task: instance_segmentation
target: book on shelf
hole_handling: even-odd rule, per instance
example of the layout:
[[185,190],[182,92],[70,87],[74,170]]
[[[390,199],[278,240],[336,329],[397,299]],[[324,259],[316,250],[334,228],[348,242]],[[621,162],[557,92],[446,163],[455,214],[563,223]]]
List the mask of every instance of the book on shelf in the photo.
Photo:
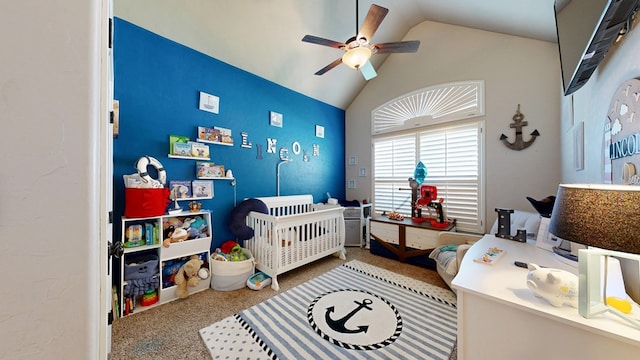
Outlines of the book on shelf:
[[197,162],[196,165],[197,168],[196,173],[197,178],[217,178],[224,177],[225,175],[224,165],[217,165],[213,163],[209,162]]
[[191,181],[183,180],[169,180],[169,186],[171,193],[171,199],[184,199],[192,197],[192,185]]
[[[177,135],[169,135],[169,154],[174,155],[189,156],[190,152],[191,152],[191,148],[189,144],[189,137],[185,136]],[[183,145],[178,145],[178,152],[176,152],[176,148],[175,144],[185,144]],[[186,154],[180,153],[186,149]],[[185,146],[189,146],[187,151]]]
[[220,140],[220,131],[214,128],[205,127],[199,126],[198,129],[198,139],[203,140],[215,142],[219,142]]
[[229,144],[233,144],[232,132],[230,129],[219,127],[214,127],[214,131],[215,130],[219,131],[219,141],[222,143]]
[[191,144],[187,143],[183,143],[175,142],[173,150],[172,155],[175,155],[189,157],[191,156]]
[[190,142],[191,147],[191,151],[190,152],[191,156],[199,158],[209,158],[210,153],[209,152],[209,146],[203,143],[195,142]]
[[214,193],[213,192],[213,182],[210,180],[192,180],[192,186],[193,196],[197,198],[204,198],[213,197]]

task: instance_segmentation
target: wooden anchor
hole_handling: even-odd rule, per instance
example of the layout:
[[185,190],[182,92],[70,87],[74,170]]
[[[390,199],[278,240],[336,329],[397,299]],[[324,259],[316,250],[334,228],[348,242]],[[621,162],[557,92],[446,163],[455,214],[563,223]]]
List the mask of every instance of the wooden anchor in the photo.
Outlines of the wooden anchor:
[[528,125],[528,121],[523,121],[524,115],[520,111],[520,103],[518,105],[516,113],[513,117],[514,124],[510,124],[510,128],[515,128],[516,135],[516,139],[513,143],[508,141],[508,137],[504,134],[501,134],[500,139],[507,147],[513,150],[521,150],[526,148],[532,145],[535,140],[537,136],[541,136],[537,129],[531,133],[531,139],[527,141],[523,140],[522,132],[522,128]]

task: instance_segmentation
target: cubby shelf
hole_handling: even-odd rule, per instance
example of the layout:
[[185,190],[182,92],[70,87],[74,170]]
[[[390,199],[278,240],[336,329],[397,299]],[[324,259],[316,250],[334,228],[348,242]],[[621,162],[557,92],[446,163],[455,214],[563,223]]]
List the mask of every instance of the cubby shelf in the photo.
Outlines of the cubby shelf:
[[[210,211],[202,210],[197,212],[185,211],[174,214],[168,214],[152,217],[132,218],[122,217],[122,233],[121,240],[123,244],[128,242],[130,234],[128,230],[132,227],[141,226],[141,233],[136,237],[136,241],[146,241],[148,236],[151,244],[132,247],[126,247],[120,262],[120,285],[118,289],[119,312],[120,316],[125,316],[155,307],[177,299],[175,283],[173,285],[171,267],[178,267],[192,255],[197,255],[205,262],[202,266],[210,275],[210,246],[212,238],[211,217]],[[164,233],[170,225],[178,226],[184,222],[187,218],[194,219],[200,218],[201,224],[198,234],[189,232],[189,237],[183,241],[172,243],[167,247],[163,247]],[[148,287],[152,280],[157,281],[155,294],[157,301],[149,305],[143,305],[144,296],[140,292]],[[189,293],[199,292],[209,288],[210,278],[200,280],[197,286],[188,288]],[[130,284],[143,288],[139,290],[134,288],[128,290],[133,295],[124,295],[125,287]],[[132,299],[133,306],[127,306],[127,298]]]

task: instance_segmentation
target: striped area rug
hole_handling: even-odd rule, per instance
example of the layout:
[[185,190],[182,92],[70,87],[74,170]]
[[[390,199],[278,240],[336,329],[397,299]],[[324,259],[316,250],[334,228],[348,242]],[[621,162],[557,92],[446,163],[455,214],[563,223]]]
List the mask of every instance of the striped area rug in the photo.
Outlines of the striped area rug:
[[213,359],[448,359],[456,341],[456,306],[455,297],[451,291],[422,282],[361,262],[353,260],[320,276],[273,297],[261,303],[200,330],[200,334]]

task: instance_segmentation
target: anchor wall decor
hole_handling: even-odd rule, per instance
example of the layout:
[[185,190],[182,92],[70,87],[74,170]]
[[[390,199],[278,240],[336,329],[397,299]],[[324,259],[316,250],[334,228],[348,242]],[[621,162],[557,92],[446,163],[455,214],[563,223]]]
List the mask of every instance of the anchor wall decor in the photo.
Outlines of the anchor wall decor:
[[518,105],[516,113],[513,117],[514,123],[510,124],[510,128],[515,128],[516,138],[514,142],[509,142],[508,138],[505,134],[501,134],[500,139],[507,147],[513,150],[521,150],[526,148],[532,145],[535,140],[537,136],[541,136],[537,129],[531,133],[531,139],[527,141],[523,140],[522,132],[522,128],[528,125],[528,121],[523,121],[524,115],[520,111],[520,103]]

